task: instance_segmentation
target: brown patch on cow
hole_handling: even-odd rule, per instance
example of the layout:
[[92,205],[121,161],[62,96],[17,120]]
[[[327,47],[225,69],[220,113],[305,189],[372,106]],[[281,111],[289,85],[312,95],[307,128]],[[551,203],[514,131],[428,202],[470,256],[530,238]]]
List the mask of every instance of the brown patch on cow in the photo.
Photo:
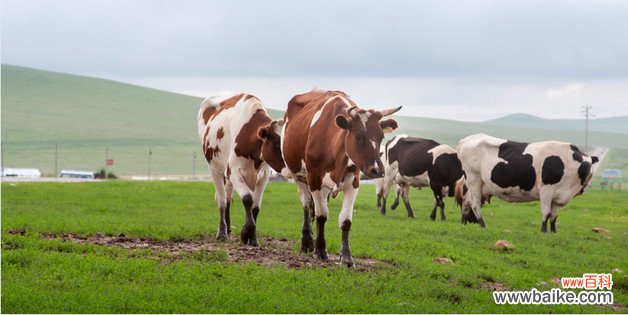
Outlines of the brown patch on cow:
[[222,101],[219,105],[217,110],[216,110],[211,114],[210,119],[212,119],[220,114],[221,112],[230,108],[233,108],[244,95],[243,94],[239,94]]
[[260,102],[258,98],[253,95],[249,94],[245,97],[244,101],[249,101],[247,100],[253,99],[258,102]]
[[206,160],[209,162],[221,152],[219,147],[218,146],[214,147],[213,148],[208,146],[208,147],[205,148],[204,153]]
[[223,127],[220,127],[217,132],[217,139],[219,139],[219,140],[223,138],[224,136],[224,132]]
[[264,109],[259,108],[252,116],[248,122],[244,124],[242,128],[239,132],[235,140],[236,145],[234,149],[236,156],[246,158],[252,160],[254,163],[255,169],[258,170],[263,162],[261,158],[261,149],[263,141],[258,136],[258,132],[259,128],[270,124],[271,120],[267,113]]
[[203,121],[206,126],[211,117],[213,117],[215,112],[216,112],[216,107],[212,106],[207,106],[203,112]]
[[[256,247],[241,244],[239,238],[231,238],[226,241],[219,241],[212,237],[193,240],[171,241],[161,241],[148,238],[127,237],[123,234],[116,236],[95,235],[87,237],[65,233],[60,235],[41,233],[41,238],[48,240],[57,240],[82,244],[92,244],[102,246],[123,248],[129,250],[128,257],[140,257],[158,260],[167,263],[184,259],[195,259],[208,262],[253,263],[264,266],[273,266],[282,265],[288,268],[300,269],[305,268],[327,268],[339,266],[340,259],[339,255],[329,254],[329,261],[321,261],[312,256],[298,252],[294,250],[297,246],[296,242],[281,238],[259,237],[260,246]],[[355,258],[356,266],[355,271],[371,271],[395,265],[393,263],[369,258]]]

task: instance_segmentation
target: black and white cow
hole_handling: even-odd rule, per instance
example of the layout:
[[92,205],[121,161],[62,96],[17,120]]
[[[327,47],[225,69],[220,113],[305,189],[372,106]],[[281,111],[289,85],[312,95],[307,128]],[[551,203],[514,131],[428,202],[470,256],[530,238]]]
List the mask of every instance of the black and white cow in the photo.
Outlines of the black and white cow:
[[481,214],[481,206],[493,196],[509,202],[522,202],[540,200],[542,216],[542,232],[547,232],[547,221],[551,218],[551,231],[556,232],[557,207],[563,207],[573,198],[582,193],[592,177],[592,165],[599,161],[595,155],[591,157],[583,153],[575,146],[569,143],[553,141],[529,143],[509,141],[482,134],[476,134],[461,140],[457,148],[458,155],[462,163],[466,176],[456,184],[456,199],[461,208],[463,225],[467,222],[476,222],[485,227]]
[[462,165],[455,151],[450,147],[432,140],[413,137],[402,134],[396,136],[387,143],[385,147],[383,162],[385,166],[385,175],[382,181],[380,193],[378,193],[378,205],[381,199],[380,213],[386,214],[386,196],[391,186],[398,185],[397,198],[392,206],[393,210],[398,204],[398,196],[402,197],[409,217],[415,218],[408,196],[410,187],[420,188],[429,186],[433,192],[435,200],[430,217],[434,221],[436,217],[436,209],[440,207],[441,220],[446,220],[444,209],[444,196],[454,196],[456,182],[463,177]]

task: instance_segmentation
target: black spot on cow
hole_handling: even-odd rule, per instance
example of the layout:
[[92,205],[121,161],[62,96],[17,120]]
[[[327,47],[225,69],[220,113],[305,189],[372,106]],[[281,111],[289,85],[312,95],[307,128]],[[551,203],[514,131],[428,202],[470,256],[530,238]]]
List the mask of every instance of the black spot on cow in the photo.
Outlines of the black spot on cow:
[[389,151],[389,165],[396,161],[398,162],[399,172],[402,176],[414,177],[426,172],[432,167],[433,155],[427,152],[440,144],[432,140],[417,138],[403,138],[398,140],[394,148]]
[[578,175],[581,181],[581,185],[585,185],[584,184],[589,174],[591,169],[591,164],[588,162],[586,161],[582,163],[581,164],[578,169]]
[[499,162],[493,169],[491,173],[491,180],[501,188],[519,187],[523,190],[528,191],[532,190],[536,182],[536,174],[532,165],[533,159],[532,155],[523,153],[528,145],[527,143],[522,143],[511,141],[507,141],[499,146],[498,157],[503,159],[507,162]]
[[561,159],[557,156],[550,156],[545,159],[542,168],[542,180],[543,184],[549,185],[558,183],[562,178],[564,174],[564,164]]

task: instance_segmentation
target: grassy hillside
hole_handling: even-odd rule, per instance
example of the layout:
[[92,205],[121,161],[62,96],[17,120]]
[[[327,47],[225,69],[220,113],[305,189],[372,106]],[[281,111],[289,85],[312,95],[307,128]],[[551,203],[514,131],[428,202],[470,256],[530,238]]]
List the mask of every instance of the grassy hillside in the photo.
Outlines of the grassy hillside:
[[[35,167],[47,174],[54,173],[55,145],[59,144],[58,169],[69,168],[95,170],[105,164],[105,148],[109,147],[109,158],[114,159],[113,171],[118,174],[137,174],[146,175],[148,171],[148,151],[152,147],[151,172],[154,176],[192,173],[194,151],[198,151],[196,116],[201,99],[112,81],[44,71],[6,65],[2,65],[2,137],[5,162],[6,167]],[[206,169],[199,159],[197,164],[202,172]],[[275,117],[281,114],[273,110]]]
[[[45,174],[53,174],[55,169],[55,145],[59,145],[57,169],[73,169],[96,170],[105,164],[105,149],[109,147],[109,158],[114,159],[114,165],[110,170],[119,175],[148,175],[148,147],[152,148],[151,165],[151,175],[155,176],[192,174],[194,167],[194,152],[197,153],[196,174],[206,174],[206,167],[199,150],[195,118],[201,99],[112,81],[44,71],[14,66],[2,65],[2,134],[4,167],[38,167]],[[484,123],[470,123],[447,120],[410,117],[398,117],[400,128],[397,132],[430,138],[455,146],[460,139],[470,134],[481,132],[518,141],[559,140],[572,142],[583,147],[584,137],[582,130],[573,130],[569,122],[525,119],[518,123],[512,120],[518,116],[512,116],[499,121]],[[627,127],[621,128],[624,117],[619,117],[617,123],[609,123],[607,130],[593,124],[591,129],[605,132],[590,132],[590,146],[604,146],[628,149]],[[280,117],[282,112],[270,110],[271,117]]]
[[[497,119],[491,120],[484,122],[487,124],[500,126],[526,128],[530,128],[556,130],[564,130],[583,131],[585,127],[585,121],[582,119],[547,119],[525,114],[513,114]],[[619,116],[619,117],[592,119],[589,122],[589,130],[595,132],[619,133],[628,134],[628,116]]]

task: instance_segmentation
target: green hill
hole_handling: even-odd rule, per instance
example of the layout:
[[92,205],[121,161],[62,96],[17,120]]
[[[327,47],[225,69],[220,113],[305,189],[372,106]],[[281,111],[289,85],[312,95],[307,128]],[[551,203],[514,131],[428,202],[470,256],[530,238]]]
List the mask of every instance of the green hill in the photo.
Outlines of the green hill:
[[[5,167],[29,167],[38,168],[46,174],[53,174],[55,170],[55,146],[59,145],[56,170],[67,169],[96,170],[104,166],[106,147],[115,165],[109,169],[118,175],[148,175],[148,152],[151,147],[151,175],[155,176],[200,174],[205,175],[207,171],[199,149],[195,119],[201,99],[107,80],[57,73],[6,65],[2,65],[2,121],[3,163]],[[480,132],[520,141],[530,141],[554,139],[572,142],[582,147],[584,134],[582,130],[568,128],[554,129],[547,127],[546,123],[535,125],[500,124],[500,122],[470,123],[447,120],[410,117],[397,117],[401,126],[398,132],[426,137],[455,146],[460,139],[470,134]],[[591,132],[589,144],[628,149],[628,141],[625,129],[598,129],[611,132]],[[282,112],[270,110],[272,117],[279,117]],[[195,151],[198,158],[194,159]]]
[[[567,130],[582,131],[585,127],[585,123],[584,119],[547,119],[525,114],[513,114],[497,119],[486,121],[485,124],[500,126],[504,126],[524,128],[534,128],[554,130]],[[618,116],[618,117],[591,119],[589,122],[589,130],[596,132],[603,132],[628,134],[628,116]]]

